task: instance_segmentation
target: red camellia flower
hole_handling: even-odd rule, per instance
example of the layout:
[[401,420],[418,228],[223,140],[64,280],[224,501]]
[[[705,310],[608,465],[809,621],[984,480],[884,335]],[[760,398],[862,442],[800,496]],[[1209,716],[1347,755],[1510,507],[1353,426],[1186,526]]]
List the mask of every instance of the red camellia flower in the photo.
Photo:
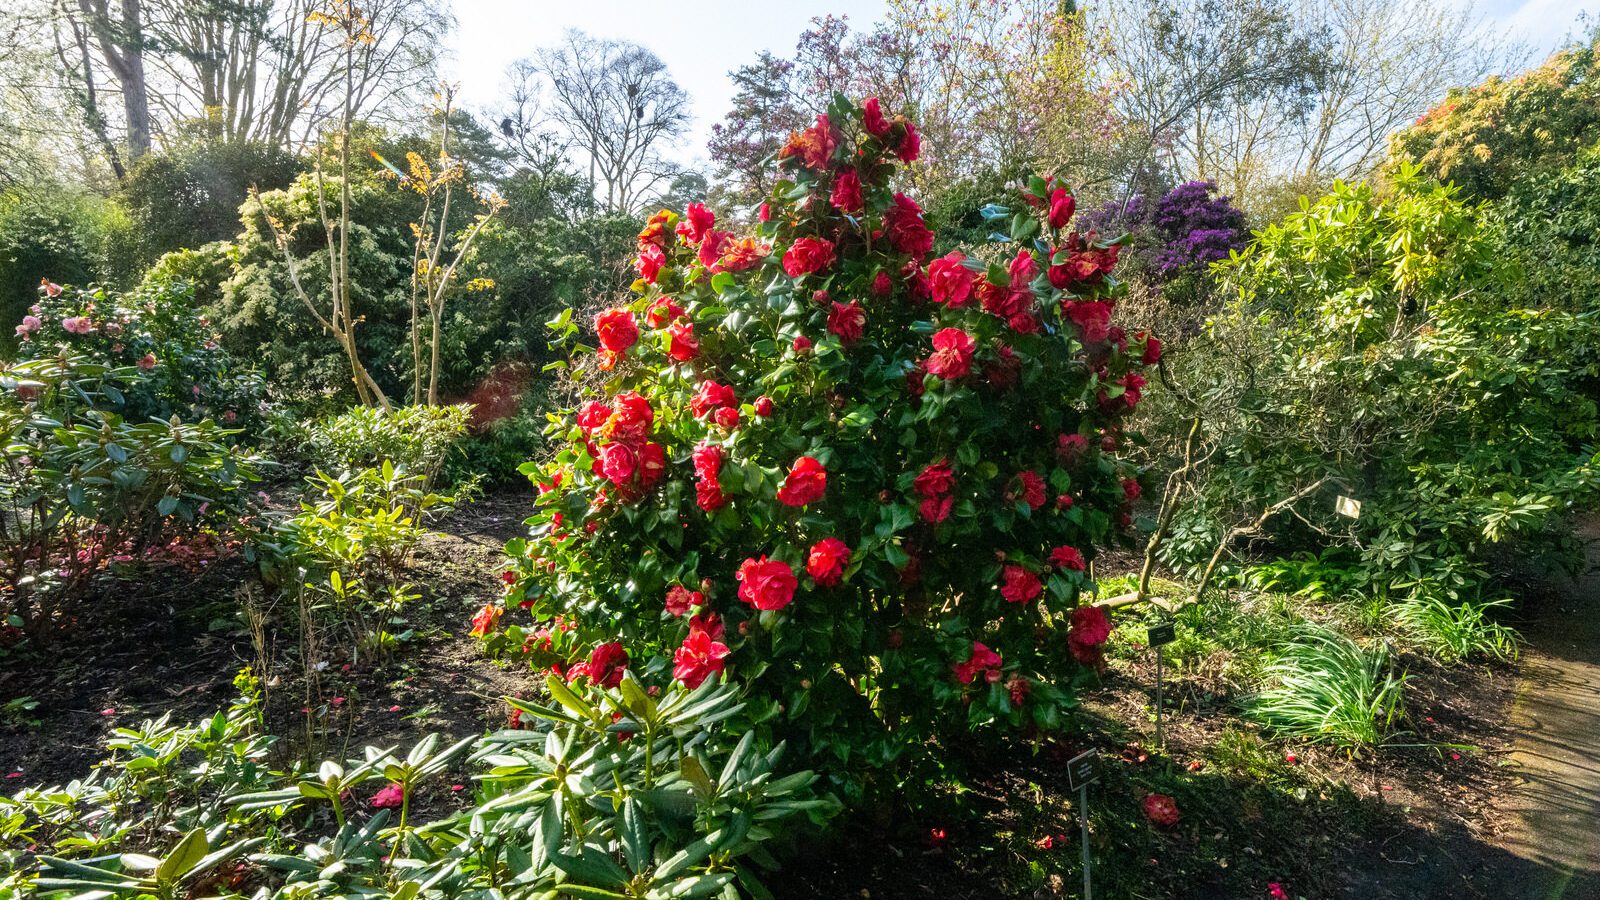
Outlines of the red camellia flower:
[[881,298],[890,296],[893,290],[893,283],[891,278],[887,272],[879,271],[874,277],[871,290],[874,296]]
[[892,125],[883,115],[879,98],[874,97],[866,100],[863,105],[864,119],[864,126],[868,132],[880,138],[886,135],[891,130]]
[[666,257],[662,249],[653,243],[642,246],[636,263],[636,267],[642,280],[650,285],[656,283],[660,270],[666,262]]
[[773,402],[770,397],[763,395],[756,398],[753,404],[754,411],[756,415],[764,418],[769,417],[773,414]]
[[1002,597],[1011,603],[1025,603],[1038,597],[1042,592],[1042,585],[1037,575],[1022,566],[1013,564],[1003,567],[1001,593]]
[[677,233],[687,244],[698,244],[711,230],[715,223],[715,216],[702,202],[693,202],[688,205],[684,218],[677,227]]
[[621,642],[610,642],[596,646],[585,663],[586,673],[592,682],[607,688],[616,688],[620,683],[629,661],[629,657]]
[[924,223],[921,208],[916,202],[902,193],[895,193],[893,205],[885,212],[884,227],[890,243],[897,251],[908,255],[917,260],[923,259],[931,250],[934,236]]
[[503,607],[488,602],[472,619],[472,627],[468,635],[479,637],[484,637],[496,630],[499,621],[504,611]]
[[927,274],[932,301],[954,308],[961,308],[971,303],[980,277],[979,273],[967,267],[964,256],[955,250],[942,257],[934,260],[928,265]]
[[736,272],[748,270],[760,264],[771,252],[770,245],[762,243],[753,238],[747,237],[724,243],[721,256],[709,269],[714,273],[723,271]]
[[708,380],[700,383],[695,396],[691,400],[690,405],[691,411],[696,418],[702,418],[720,408],[736,406],[738,401],[731,386],[723,385]]
[[818,115],[815,126],[791,135],[788,141],[779,153],[779,160],[798,157],[805,166],[819,171],[827,168],[837,147],[837,138],[827,115]]
[[713,414],[713,420],[720,426],[726,429],[733,429],[738,426],[740,419],[740,412],[736,407],[730,406],[718,408]]
[[979,674],[984,674],[992,670],[996,671],[1002,663],[1001,656],[980,642],[974,641],[969,659],[953,666],[956,679],[960,684],[971,684]]
[[651,303],[646,313],[646,323],[650,328],[659,329],[686,315],[686,311],[671,298],[662,296]]
[[807,572],[820,586],[829,587],[837,585],[841,580],[852,551],[841,539],[829,536],[811,547],[807,560]]
[[1053,549],[1050,556],[1050,562],[1054,567],[1075,571],[1085,571],[1086,563],[1080,551],[1074,547],[1063,545]]
[[854,168],[847,168],[836,178],[830,198],[832,205],[842,212],[851,213],[861,211],[863,207],[862,186],[859,176]]
[[637,454],[631,447],[621,443],[611,443],[602,449],[600,458],[601,472],[607,479],[618,485],[626,484],[633,478],[638,466]]
[[757,559],[747,559],[741,565],[736,575],[740,585],[738,592],[739,599],[759,610],[768,611],[780,610],[791,604],[798,582],[792,568],[788,563],[778,560],[770,560],[764,555]]
[[1059,187],[1050,193],[1048,216],[1048,223],[1052,229],[1061,229],[1069,222],[1075,212],[1075,198],[1064,188]]
[[727,501],[720,488],[719,477],[723,456],[721,447],[713,444],[701,444],[692,453],[693,466],[698,480],[696,485],[697,503],[705,512],[712,512],[722,507]]
[[1141,493],[1141,489],[1139,484],[1135,479],[1123,479],[1122,486],[1125,498],[1129,503],[1138,499]]
[[1159,827],[1168,828],[1175,826],[1181,818],[1179,810],[1175,801],[1171,796],[1157,793],[1151,793],[1146,796],[1143,802],[1143,808],[1148,820]]
[[978,292],[981,304],[985,311],[1008,321],[1024,314],[1032,307],[1034,300],[1030,285],[1037,273],[1037,264],[1032,255],[1027,249],[1020,249],[1008,267],[1010,286],[998,285],[985,281],[979,286]]
[[803,335],[794,338],[792,345],[793,352],[798,355],[807,353],[813,345],[811,340]]
[[732,245],[733,237],[727,232],[713,229],[707,232],[696,255],[697,261],[708,270],[713,270],[722,258],[726,249]]
[[708,611],[693,616],[690,620],[690,632],[702,631],[710,635],[713,640],[721,640],[725,633],[725,627],[717,613]]
[[1087,438],[1080,434],[1063,434],[1058,436],[1057,443],[1057,456],[1063,465],[1071,465],[1080,459],[1087,450],[1088,444]]
[[1046,486],[1042,478],[1034,470],[1024,470],[1015,477],[1013,484],[1007,493],[1007,499],[1014,501],[1021,500],[1032,510],[1037,510],[1046,503]]
[[601,346],[605,349],[617,353],[623,353],[636,343],[639,334],[638,325],[631,311],[621,308],[614,308],[601,313],[596,317],[595,326]]
[[782,258],[783,269],[789,276],[796,278],[823,270],[832,265],[834,261],[834,245],[826,239],[811,237],[802,237],[793,242]]
[[1068,639],[1068,650],[1074,658],[1085,665],[1099,665],[1101,661],[1101,648],[1109,636],[1112,626],[1104,610],[1097,606],[1079,606],[1071,612]]
[[682,617],[690,611],[691,607],[704,605],[704,596],[702,592],[692,591],[681,585],[674,585],[666,592],[665,608],[668,613],[676,617]]
[[1084,343],[1095,343],[1106,340],[1109,335],[1111,308],[1109,304],[1097,301],[1076,302],[1063,300],[1062,304],[1067,317],[1081,330]]
[[647,398],[635,391],[625,391],[615,398],[615,410],[598,431],[599,436],[614,440],[635,443],[642,442],[647,436],[654,419],[654,413]]
[[827,475],[826,470],[818,460],[809,456],[803,456],[796,461],[776,495],[779,501],[790,506],[803,506],[821,499],[825,495]]
[[687,362],[692,360],[699,354],[700,344],[694,334],[693,325],[688,322],[677,322],[668,327],[669,342],[668,355],[674,360],[680,362]]
[[926,372],[946,380],[952,380],[964,377],[970,374],[975,343],[967,333],[957,328],[945,328],[935,334],[932,339],[934,351],[924,364]]
[[953,470],[948,460],[943,459],[927,466],[913,481],[914,490],[923,497],[928,498],[938,497],[947,493],[952,489],[955,481]]
[[905,132],[895,152],[901,160],[908,163],[915,162],[920,156],[921,141],[919,132],[914,124],[908,121],[904,125]]
[[919,513],[924,520],[932,524],[939,524],[948,519],[953,507],[953,498],[946,496],[926,499],[919,504]]
[[833,303],[827,319],[827,330],[835,335],[846,345],[859,341],[863,334],[866,320],[865,312],[858,301],[853,300],[848,304]]
[[1158,364],[1162,356],[1162,342],[1156,337],[1142,332],[1135,336],[1145,341],[1142,357],[1142,363],[1147,366],[1152,366]]
[[589,401],[582,406],[576,416],[576,421],[586,434],[591,433],[605,424],[612,414],[611,409],[604,404],[597,401]]
[[724,668],[724,659],[729,653],[729,648],[715,639],[707,631],[691,629],[682,646],[675,651],[673,677],[691,689],[699,688],[708,677],[720,674]]
[[676,215],[671,211],[663,209],[650,216],[637,238],[641,250],[646,246],[653,246],[664,251],[671,243],[670,227],[676,219]]

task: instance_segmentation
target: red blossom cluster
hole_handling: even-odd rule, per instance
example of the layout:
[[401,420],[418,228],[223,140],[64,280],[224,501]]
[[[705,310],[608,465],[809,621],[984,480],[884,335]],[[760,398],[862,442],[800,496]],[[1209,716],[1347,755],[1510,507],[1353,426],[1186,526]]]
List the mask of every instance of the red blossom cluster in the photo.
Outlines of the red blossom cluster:
[[[1054,179],[1032,179],[1023,198],[998,216],[1012,223],[1012,244],[993,266],[958,250],[930,260],[935,238],[915,197],[892,187],[896,165],[918,160],[921,135],[904,117],[887,118],[876,99],[854,107],[841,99],[780,151],[780,181],[749,236],[726,230],[703,204],[651,216],[638,238],[636,300],[602,311],[593,322],[607,399],[590,401],[553,429],[557,453],[539,474],[538,512],[508,599],[531,600],[534,615],[574,614],[598,654],[569,669],[604,687],[622,677],[629,656],[614,636],[626,633],[635,654],[671,654],[673,678],[692,688],[732,670],[761,683],[764,703],[794,704],[821,679],[846,678],[842,691],[870,682],[901,709],[960,698],[978,717],[982,705],[1029,727],[1052,727],[1079,677],[1092,677],[1112,625],[1103,610],[1078,604],[1094,549],[1130,523],[1139,483],[1110,455],[1126,443],[1121,424],[1147,385],[1137,368],[1160,361],[1160,341],[1113,325],[1117,247],[1069,230],[1076,206],[1071,190]],[[890,708],[881,697],[861,708]]]

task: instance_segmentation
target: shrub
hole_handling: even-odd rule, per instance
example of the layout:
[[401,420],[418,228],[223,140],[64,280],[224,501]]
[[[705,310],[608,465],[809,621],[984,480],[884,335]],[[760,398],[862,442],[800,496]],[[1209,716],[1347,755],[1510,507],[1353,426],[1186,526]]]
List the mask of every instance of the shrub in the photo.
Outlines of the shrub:
[[[1057,729],[1080,680],[1092,676],[1109,625],[1101,614],[1078,607],[1096,549],[1130,526],[1136,474],[1114,455],[1127,440],[1120,421],[1140,397],[1139,365],[1156,349],[1110,325],[1117,251],[1065,230],[1072,202],[1065,187],[1034,177],[1012,206],[990,205],[985,214],[1010,232],[1009,259],[986,266],[958,252],[922,266],[933,240],[914,201],[889,186],[897,163],[918,152],[914,126],[836,97],[829,114],[789,142],[781,180],[755,236],[731,236],[703,206],[654,215],[640,236],[636,299],[597,316],[598,354],[579,347],[574,360],[596,398],[553,419],[550,462],[523,467],[541,488],[529,538],[507,546],[519,576],[506,602],[530,604],[535,619],[567,616],[588,646],[620,640],[637,656],[677,656],[682,676],[694,682],[728,668],[748,688],[751,720],[854,773],[892,762],[938,729],[996,724]],[[557,329],[569,338],[579,329],[564,315]]]
[[[126,214],[113,203],[66,185],[46,183],[28,191],[10,190],[0,193],[0,321],[16,322],[36,300],[41,279],[84,284],[96,282],[124,285],[137,276],[138,264],[132,257]],[[8,329],[0,335],[0,346],[8,355],[17,345]]]
[[[1351,581],[1364,594],[1399,599],[1415,587],[1458,601],[1476,595],[1487,574],[1493,544],[1540,540],[1566,526],[1566,511],[1587,502],[1600,490],[1600,471],[1590,445],[1600,423],[1590,383],[1600,348],[1600,332],[1593,317],[1554,309],[1523,308],[1506,301],[1495,265],[1500,257],[1475,208],[1408,168],[1386,196],[1367,186],[1339,185],[1300,213],[1261,231],[1254,246],[1222,270],[1237,298],[1212,317],[1204,334],[1171,364],[1181,394],[1155,394],[1149,431],[1161,446],[1180,447],[1194,416],[1203,424],[1195,499],[1179,510],[1165,553],[1176,566],[1201,572],[1230,539],[1256,534],[1274,540],[1279,551],[1337,549],[1362,572]],[[1361,501],[1359,519],[1340,517],[1334,503],[1341,494]]]
[[[275,524],[259,546],[263,571],[269,582],[299,594],[302,616],[330,619],[353,638],[356,653],[370,656],[389,653],[401,638],[389,630],[400,623],[400,609],[418,596],[415,586],[406,580],[406,568],[425,533],[420,518],[431,510],[454,502],[452,498],[428,492],[425,476],[411,474],[386,460],[379,466],[331,476],[319,473],[309,480],[320,497],[302,502],[299,514]],[[302,621],[302,628],[315,626],[313,622]]]
[[1128,260],[1132,272],[1146,275],[1162,286],[1163,293],[1177,302],[1192,303],[1200,300],[1211,286],[1210,266],[1245,248],[1250,239],[1244,212],[1232,205],[1230,197],[1214,196],[1217,185],[1208,181],[1191,181],[1174,187],[1153,203],[1136,194],[1126,203],[1111,202],[1087,218],[1086,226],[1111,235],[1132,232]]
[[1266,686],[1244,703],[1244,713],[1281,735],[1354,747],[1371,746],[1377,744],[1403,714],[1403,693],[1406,676],[1393,674],[1387,651],[1378,646],[1367,650],[1338,632],[1316,626],[1305,626],[1285,645],[1273,652],[1265,671]]
[[1432,178],[1460,186],[1463,196],[1476,200],[1496,200],[1530,176],[1566,167],[1578,152],[1593,145],[1600,136],[1600,28],[1586,38],[1563,47],[1536,68],[1511,79],[1493,76],[1475,87],[1451,89],[1445,99],[1420,117],[1413,126],[1390,137],[1390,172],[1397,172],[1408,163],[1416,163]]
[[206,419],[196,423],[149,421],[136,424],[105,410],[136,390],[142,374],[137,367],[113,369],[64,353],[59,356],[14,364],[0,372],[0,499],[6,514],[0,517],[0,546],[5,614],[35,637],[44,636],[109,567],[146,559],[173,542],[196,539],[205,529],[226,534],[252,509],[252,499],[242,489],[255,479],[259,460],[223,442],[238,433]]
[[[275,772],[264,763],[272,740],[260,731],[259,688],[247,673],[238,682],[250,693],[229,710],[195,726],[173,727],[165,719],[118,731],[113,753],[89,779],[0,798],[0,842],[12,872],[0,886],[53,900],[74,896],[176,897],[220,892],[233,895],[252,871],[270,874],[255,895],[286,900],[402,894],[453,900],[496,894],[535,897],[662,897],[767,895],[757,871],[773,864],[764,846],[800,815],[822,820],[834,805],[811,792],[811,772],[777,773],[782,748],[764,749],[749,734],[733,743],[718,725],[738,711],[737,691],[710,683],[695,691],[669,684],[656,699],[630,678],[611,689],[589,688],[578,694],[553,684],[559,703],[551,707],[521,706],[536,729],[503,731],[447,746],[431,734],[403,755],[369,746],[356,758]],[[473,802],[426,819],[419,809],[439,810],[434,786],[465,757],[477,785]],[[248,851],[253,866],[238,863]]]
[[419,405],[388,410],[360,407],[310,423],[305,433],[305,450],[314,466],[339,473],[348,473],[381,466],[387,461],[407,473],[422,477],[424,486],[431,485],[442,470],[452,450],[466,432],[470,411],[466,405],[434,407]]
[[15,330],[21,341],[18,360],[37,360],[68,353],[99,365],[139,373],[107,396],[115,410],[130,420],[178,418],[190,422],[213,418],[229,426],[254,427],[262,413],[264,386],[261,377],[220,347],[208,321],[194,308],[192,290],[185,282],[150,280],[131,292],[117,293],[100,287],[81,289],[47,283],[40,288],[40,298]]
[[163,152],[146,154],[132,167],[119,189],[119,197],[129,213],[135,247],[141,262],[148,265],[167,253],[234,238],[239,229],[239,210],[252,188],[266,191],[284,189],[307,166],[304,159],[274,144],[201,140]]

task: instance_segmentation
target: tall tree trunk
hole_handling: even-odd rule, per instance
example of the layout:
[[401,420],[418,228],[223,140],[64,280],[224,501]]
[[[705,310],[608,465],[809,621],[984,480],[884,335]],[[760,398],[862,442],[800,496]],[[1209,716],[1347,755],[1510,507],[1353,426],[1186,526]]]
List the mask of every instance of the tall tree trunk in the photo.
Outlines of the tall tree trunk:
[[151,127],[148,90],[144,62],[143,0],[121,0],[121,21],[113,22],[108,6],[109,0],[78,0],[79,9],[94,34],[108,68],[116,79],[123,96],[129,162],[134,163],[151,150]]

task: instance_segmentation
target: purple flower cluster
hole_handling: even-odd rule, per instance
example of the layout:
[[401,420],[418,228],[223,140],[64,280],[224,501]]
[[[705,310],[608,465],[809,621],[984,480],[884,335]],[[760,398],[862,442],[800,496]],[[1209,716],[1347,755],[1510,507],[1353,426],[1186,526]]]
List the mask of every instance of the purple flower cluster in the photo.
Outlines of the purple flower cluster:
[[1208,181],[1190,181],[1175,187],[1151,205],[1142,194],[1135,194],[1125,202],[1113,201],[1082,216],[1083,227],[1109,237],[1129,231],[1135,236],[1131,254],[1136,268],[1152,273],[1161,281],[1168,281],[1183,274],[1203,269],[1211,263],[1228,258],[1231,250],[1242,250],[1248,242],[1249,234],[1244,213],[1232,205],[1229,197],[1213,196],[1217,186]]

